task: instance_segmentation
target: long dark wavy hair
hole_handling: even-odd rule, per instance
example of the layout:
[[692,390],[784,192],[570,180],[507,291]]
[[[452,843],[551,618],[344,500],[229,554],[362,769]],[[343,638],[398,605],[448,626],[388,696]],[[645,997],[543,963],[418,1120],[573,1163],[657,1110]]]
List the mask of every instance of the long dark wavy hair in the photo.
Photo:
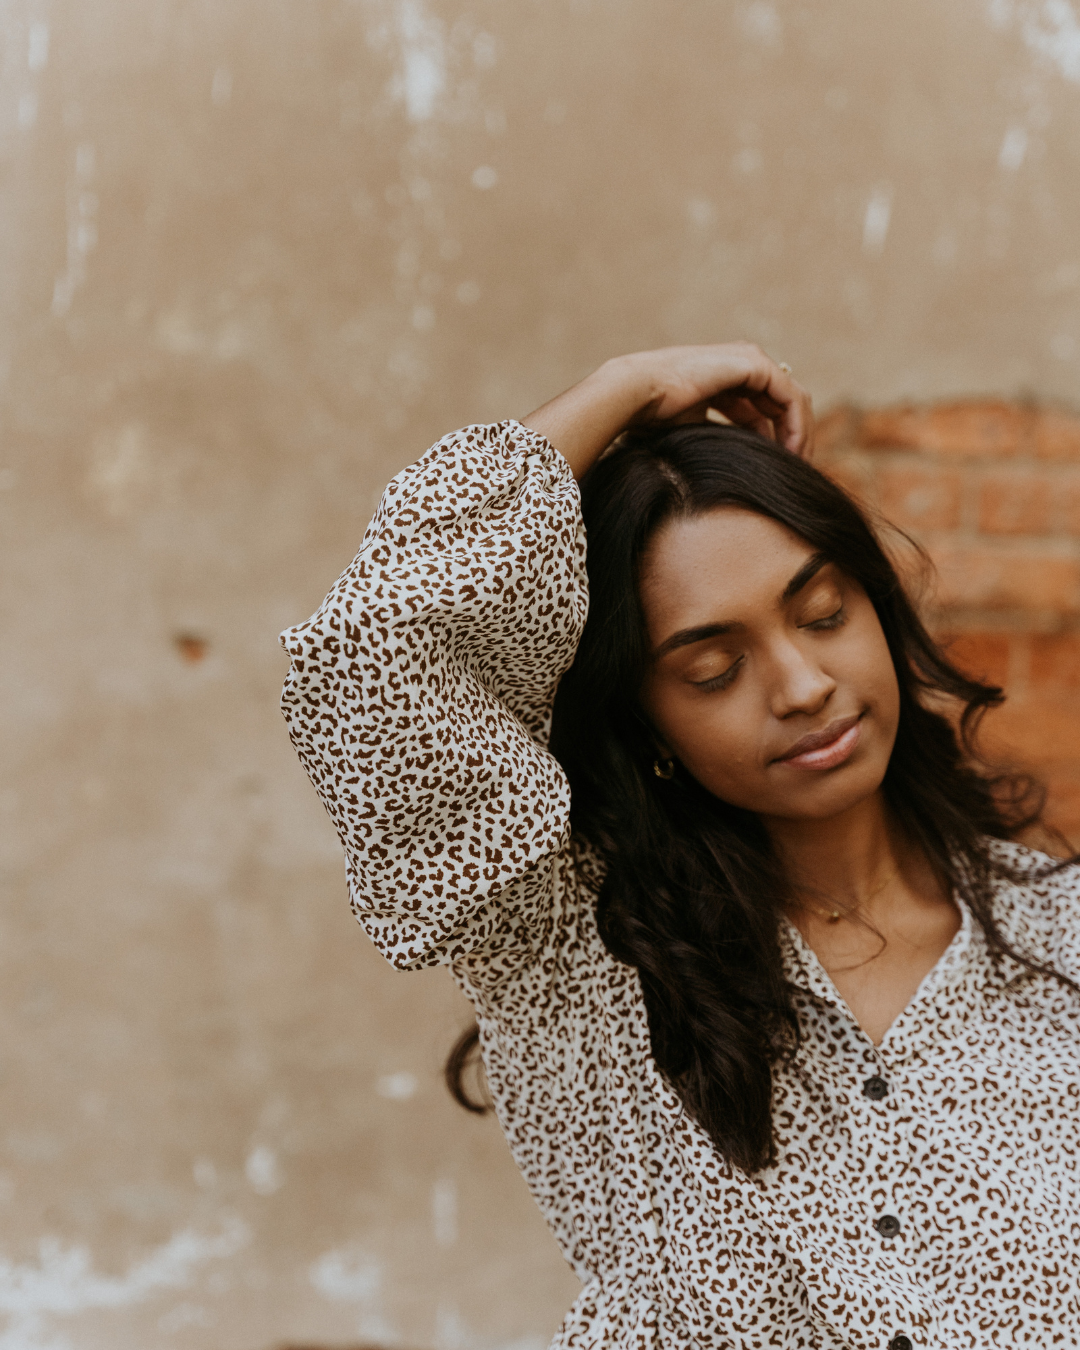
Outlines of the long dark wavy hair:
[[[979,760],[974,741],[981,715],[1004,699],[1001,689],[964,676],[929,635],[884,548],[861,510],[836,484],[809,464],[747,430],[705,423],[631,434],[585,475],[580,488],[588,540],[589,616],[575,659],[556,692],[551,746],[572,785],[572,833],[598,853],[606,868],[596,910],[601,935],[612,955],[639,971],[656,1064],[728,1163],[750,1172],[775,1160],[771,1107],[773,1065],[798,1045],[799,1027],[782,964],[778,927],[791,888],[760,819],[713,796],[680,767],[668,782],[654,774],[655,740],[638,702],[649,651],[637,581],[648,542],[663,523],[724,506],[739,506],[781,523],[861,585],[876,610],[895,666],[900,692],[900,725],[882,788],[896,823],[949,887],[959,890],[985,933],[994,956],[1011,955],[1033,971],[1058,976],[1010,947],[994,918],[993,883],[1008,870],[987,841],[1012,837],[1040,819],[1043,792],[1030,776],[992,771]],[[462,1085],[477,1043],[475,1028],[459,1039],[446,1065],[449,1090],[469,1110],[483,1110]]]

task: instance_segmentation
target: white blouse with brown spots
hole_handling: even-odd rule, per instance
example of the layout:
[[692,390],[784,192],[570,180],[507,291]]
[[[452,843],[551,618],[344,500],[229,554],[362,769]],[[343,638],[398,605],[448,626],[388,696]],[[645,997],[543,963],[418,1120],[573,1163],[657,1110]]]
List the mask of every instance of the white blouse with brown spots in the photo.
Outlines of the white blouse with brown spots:
[[[565,461],[542,437],[513,421],[467,428],[446,437],[389,485],[357,555],[315,615],[282,636],[293,662],[282,700],[293,742],[342,839],[353,910],[384,956],[402,971],[447,963],[477,1010],[489,1083],[513,1155],[583,1288],[554,1343],[561,1347],[799,1347],[909,1350],[913,1347],[1080,1346],[1080,1001],[1056,981],[1031,975],[1010,959],[995,966],[969,913],[945,954],[877,1048],[860,1029],[812,952],[792,928],[780,934],[806,1037],[795,1061],[777,1069],[773,1105],[779,1164],[752,1177],[726,1166],[654,1065],[638,975],[606,952],[593,919],[599,868],[568,836],[569,787],[545,745],[553,688],[572,658],[586,614],[585,542],[577,490]],[[1017,846],[998,845],[1031,880],[1000,885],[1000,923],[1015,947],[1080,979],[1080,879],[1075,868],[1038,880],[1048,860]]]

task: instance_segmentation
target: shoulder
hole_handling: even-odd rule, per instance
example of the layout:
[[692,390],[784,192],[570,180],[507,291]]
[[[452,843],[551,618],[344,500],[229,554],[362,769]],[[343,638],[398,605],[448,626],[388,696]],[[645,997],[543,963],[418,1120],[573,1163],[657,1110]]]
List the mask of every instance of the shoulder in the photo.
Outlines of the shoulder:
[[1080,859],[1060,859],[1014,842],[990,840],[990,855],[996,867],[995,902],[996,917],[1004,935],[1017,950],[1053,964],[1065,973],[1074,976],[1080,971]]
[[398,473],[385,490],[374,520],[392,518],[396,508],[405,507],[407,520],[425,518],[425,510],[434,522],[454,514],[463,499],[490,508],[506,507],[509,498],[541,494],[545,488],[578,501],[580,496],[568,462],[544,437],[512,419],[496,423],[470,425],[444,435],[419,458]]

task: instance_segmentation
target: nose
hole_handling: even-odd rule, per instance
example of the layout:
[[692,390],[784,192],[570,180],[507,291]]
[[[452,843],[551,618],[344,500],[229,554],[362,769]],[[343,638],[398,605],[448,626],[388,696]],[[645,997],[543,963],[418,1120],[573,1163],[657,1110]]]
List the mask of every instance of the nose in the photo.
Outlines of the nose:
[[811,653],[804,650],[797,641],[784,640],[773,654],[774,672],[770,694],[770,711],[780,720],[799,713],[811,715],[820,713],[837,687],[836,681],[822,669]]

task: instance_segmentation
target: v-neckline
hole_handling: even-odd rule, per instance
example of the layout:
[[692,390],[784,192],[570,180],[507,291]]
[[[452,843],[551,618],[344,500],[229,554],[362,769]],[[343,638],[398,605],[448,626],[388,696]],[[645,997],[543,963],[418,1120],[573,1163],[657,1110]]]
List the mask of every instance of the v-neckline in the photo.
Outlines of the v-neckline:
[[790,983],[802,989],[839,1011],[857,1030],[876,1051],[883,1049],[907,1020],[911,1011],[947,985],[966,964],[973,938],[973,919],[970,909],[954,891],[953,898],[961,917],[960,926],[935,964],[923,978],[912,996],[885,1031],[880,1041],[874,1042],[858,1020],[814,951],[795,924],[785,916],[780,929],[782,956],[785,974]]

